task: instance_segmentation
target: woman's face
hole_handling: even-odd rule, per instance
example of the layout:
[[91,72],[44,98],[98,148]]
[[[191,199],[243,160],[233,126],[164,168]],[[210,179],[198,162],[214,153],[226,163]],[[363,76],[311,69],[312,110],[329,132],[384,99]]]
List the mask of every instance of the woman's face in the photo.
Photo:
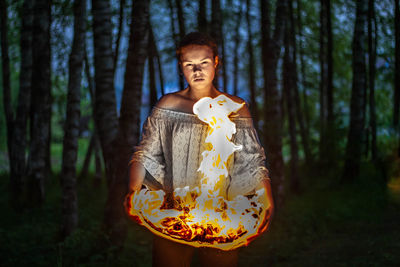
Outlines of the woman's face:
[[213,52],[211,48],[207,46],[203,45],[190,45],[182,48],[181,55],[181,64],[183,73],[185,78],[189,85],[193,89],[207,89],[211,87],[215,74],[215,70],[218,63],[218,57],[213,58]]

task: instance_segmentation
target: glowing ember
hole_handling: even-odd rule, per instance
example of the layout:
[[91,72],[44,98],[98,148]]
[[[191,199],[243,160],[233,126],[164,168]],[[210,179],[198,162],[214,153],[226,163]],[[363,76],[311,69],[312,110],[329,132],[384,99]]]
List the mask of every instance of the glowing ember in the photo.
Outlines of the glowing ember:
[[205,142],[210,144],[207,149],[202,153],[203,159],[198,170],[202,173],[201,186],[193,188],[186,187],[174,189],[172,198],[163,191],[151,191],[144,189],[128,196],[126,206],[129,215],[135,220],[142,224],[155,234],[174,241],[197,247],[212,247],[224,250],[230,250],[247,244],[259,234],[259,228],[266,214],[266,210],[269,206],[264,188],[257,190],[254,196],[237,195],[233,200],[228,200],[222,189],[228,173],[227,163],[230,156],[236,151],[241,149],[242,145],[236,145],[231,142],[232,135],[236,133],[236,126],[228,117],[231,113],[239,110],[245,103],[238,104],[222,94],[214,99],[207,97],[201,99],[192,107],[195,115],[210,126]]

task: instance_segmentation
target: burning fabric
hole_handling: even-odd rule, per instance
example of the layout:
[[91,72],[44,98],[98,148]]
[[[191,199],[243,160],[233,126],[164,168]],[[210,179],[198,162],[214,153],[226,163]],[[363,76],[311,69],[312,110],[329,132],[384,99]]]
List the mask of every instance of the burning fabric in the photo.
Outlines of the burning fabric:
[[135,220],[142,224],[155,234],[168,239],[181,243],[197,247],[212,247],[224,250],[230,250],[247,244],[260,233],[269,205],[264,188],[258,189],[251,195],[237,195],[231,198],[227,195],[226,182],[229,175],[229,160],[233,153],[242,149],[242,145],[231,142],[233,136],[236,132],[236,126],[229,118],[230,114],[239,110],[245,103],[238,104],[223,94],[214,99],[207,97],[200,99],[193,107],[193,111],[201,121],[207,123],[209,127],[205,141],[207,145],[202,154],[202,160],[198,169],[200,173],[200,185],[192,188],[188,186],[177,188],[170,193],[160,190],[153,191],[145,189],[135,192],[128,196],[126,206],[129,215]]

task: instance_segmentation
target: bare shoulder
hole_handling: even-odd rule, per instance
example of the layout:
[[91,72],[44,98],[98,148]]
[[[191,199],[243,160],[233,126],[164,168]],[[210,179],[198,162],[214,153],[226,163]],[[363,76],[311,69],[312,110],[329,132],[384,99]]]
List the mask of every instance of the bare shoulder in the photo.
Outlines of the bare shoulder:
[[170,93],[165,95],[157,102],[156,107],[160,108],[169,109],[175,110],[183,100],[181,95],[179,90],[178,92]]
[[247,102],[245,101],[241,98],[237,96],[228,94],[227,93],[223,93],[223,94],[231,99],[236,102],[241,103],[245,102],[245,105],[236,113],[238,113],[240,117],[246,117],[250,118],[251,116],[251,114],[249,110]]

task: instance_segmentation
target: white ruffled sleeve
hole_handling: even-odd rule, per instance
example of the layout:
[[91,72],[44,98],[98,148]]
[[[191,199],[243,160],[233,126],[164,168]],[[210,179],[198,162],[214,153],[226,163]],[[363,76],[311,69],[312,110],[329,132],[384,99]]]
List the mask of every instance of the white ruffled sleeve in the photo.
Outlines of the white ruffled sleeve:
[[268,174],[268,170],[265,165],[266,158],[264,150],[259,141],[256,131],[252,125],[252,123],[245,123],[245,125],[237,125],[237,131],[232,141],[237,145],[241,145],[243,146],[242,150],[235,152],[231,163],[230,161],[230,178],[231,180],[228,189],[228,194],[231,198],[237,195],[248,195],[254,193],[257,185],[265,178],[269,178]]
[[164,186],[165,168],[165,163],[162,145],[161,137],[161,133],[165,133],[165,122],[159,118],[151,114],[146,120],[143,126],[142,137],[139,145],[135,147],[135,151],[132,158],[132,162],[138,162],[142,164],[147,171],[145,179],[143,183],[145,185],[151,189],[155,189],[156,190],[160,189]]

